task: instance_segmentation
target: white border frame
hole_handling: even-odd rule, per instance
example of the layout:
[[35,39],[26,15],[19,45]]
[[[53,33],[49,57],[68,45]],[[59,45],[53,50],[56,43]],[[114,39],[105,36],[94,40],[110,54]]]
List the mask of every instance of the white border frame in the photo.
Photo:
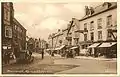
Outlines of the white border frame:
[[[76,77],[80,76],[84,77],[82,76],[88,76],[93,77],[95,76],[100,77],[101,76],[112,77],[110,76],[115,77],[119,77],[120,75],[120,49],[119,45],[120,47],[119,41],[120,43],[120,34],[119,36],[120,33],[119,29],[117,32],[117,44],[118,42],[117,47],[117,74],[4,74],[6,75],[2,74],[1,70],[2,70],[1,64],[2,66],[1,62],[1,58],[0,61],[0,68],[1,68],[0,72],[0,76],[25,76],[23,77],[28,76],[28,77],[31,76],[40,76],[38,77],[43,76],[48,76],[46,77],[51,76],[63,76],[61,77],[68,76],[76,76]],[[87,2],[108,2],[106,1],[111,2],[117,2],[117,28],[118,30],[120,27],[118,24],[120,24],[119,20],[120,22],[120,11],[119,13],[120,9],[119,6],[120,8],[120,2],[119,2],[116,0],[30,0],[32,1],[26,0],[0,0],[0,9],[1,7],[1,2],[30,2],[34,3],[34,2],[49,3],[72,3]],[[1,9],[0,11],[0,25],[1,23]],[[1,50],[1,35],[0,37],[0,50]],[[1,26],[0,28],[0,35],[1,33]],[[1,55],[1,51],[0,51],[0,55]]]

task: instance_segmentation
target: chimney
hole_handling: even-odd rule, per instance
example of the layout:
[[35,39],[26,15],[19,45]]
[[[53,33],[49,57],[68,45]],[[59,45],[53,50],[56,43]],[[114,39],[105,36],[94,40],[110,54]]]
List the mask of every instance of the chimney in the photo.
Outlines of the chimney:
[[94,11],[93,7],[90,7],[89,12],[90,10],[90,14],[91,16],[94,12]]
[[88,6],[85,6],[85,16],[90,14]]
[[111,5],[112,4],[108,2],[104,2],[103,4],[103,8],[104,6],[107,10]]
[[58,29],[58,32],[60,32],[60,29]]

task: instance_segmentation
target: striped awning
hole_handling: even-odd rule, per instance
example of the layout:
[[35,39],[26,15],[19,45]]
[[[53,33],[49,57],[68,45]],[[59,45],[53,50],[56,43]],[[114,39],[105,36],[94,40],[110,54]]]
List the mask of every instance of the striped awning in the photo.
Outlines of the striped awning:
[[108,43],[103,43],[98,47],[110,47],[118,43],[116,42],[110,42]]
[[101,44],[99,43],[95,43],[91,45],[87,48],[94,48],[98,46],[99,45]]

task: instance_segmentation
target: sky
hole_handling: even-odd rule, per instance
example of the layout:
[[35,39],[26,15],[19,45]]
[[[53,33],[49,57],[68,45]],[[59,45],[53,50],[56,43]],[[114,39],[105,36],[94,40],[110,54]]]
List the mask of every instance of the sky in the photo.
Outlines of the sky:
[[84,8],[87,4],[87,6],[91,6],[93,7],[97,6],[101,4],[101,2],[91,3],[86,2],[82,3],[44,3],[36,2],[33,3],[29,2],[31,3],[25,2],[14,2],[14,12],[15,10],[14,14],[15,18],[27,29],[27,35],[31,37],[44,39],[47,40],[49,35],[49,34],[57,32],[58,29],[64,29],[68,26],[67,25],[72,18],[75,18],[79,19],[83,17],[85,13],[85,9]]

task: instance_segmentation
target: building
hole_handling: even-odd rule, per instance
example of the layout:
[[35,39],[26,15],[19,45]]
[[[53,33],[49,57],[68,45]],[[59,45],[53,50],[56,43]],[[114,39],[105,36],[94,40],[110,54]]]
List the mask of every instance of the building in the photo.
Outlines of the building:
[[35,48],[35,43],[34,38],[30,37],[31,38],[28,38],[27,44],[27,48],[28,50],[33,52]]
[[1,17],[2,23],[2,33],[1,31],[2,35],[2,42],[1,40],[2,44],[2,49],[3,53],[1,54],[4,54],[4,52],[8,52],[8,51],[12,52],[13,48],[12,43],[12,36],[13,36],[12,32],[13,22],[14,14],[13,3],[9,2],[2,2],[1,5],[1,15],[2,19]]
[[[10,52],[10,54],[8,56],[12,55],[13,56],[15,53],[16,52],[20,50],[21,49],[25,49],[26,47],[26,29],[14,18],[14,14],[13,3],[11,2],[2,2],[1,6],[2,16],[1,14],[2,18],[2,55],[3,59],[1,60],[3,60],[7,57],[3,55],[5,55],[5,54]],[[13,57],[11,57],[9,58],[13,59]]]
[[62,46],[65,45],[67,45],[66,37],[67,33],[67,29],[61,30],[59,28],[57,32],[50,35],[48,39],[49,44],[48,42],[50,48],[57,50],[58,49]]
[[[93,56],[98,56],[99,52],[101,53],[99,54],[105,54],[103,55],[111,54],[111,52],[110,51],[106,51],[104,50],[111,49],[113,45],[113,47],[112,52],[113,50],[116,54],[117,48],[116,50],[117,44],[116,46],[117,38],[117,3],[115,2],[106,2],[94,8],[90,7],[89,9],[86,5],[85,9],[86,7],[85,13],[86,13],[84,17],[83,18],[79,20],[79,30],[74,30],[72,31],[73,33],[78,34],[79,32],[79,45],[82,52],[82,49],[86,49],[88,48],[90,49],[90,53],[93,54],[95,55]],[[74,24],[73,22],[70,26],[68,34],[69,33],[71,32],[69,31],[73,29]],[[74,26],[78,27],[77,25]],[[103,53],[100,52],[104,51]]]
[[27,31],[14,17],[13,19],[13,26],[12,30],[13,34],[12,32],[13,36],[12,35],[13,46],[13,51],[16,52],[19,50],[25,50],[26,48],[26,31]]

